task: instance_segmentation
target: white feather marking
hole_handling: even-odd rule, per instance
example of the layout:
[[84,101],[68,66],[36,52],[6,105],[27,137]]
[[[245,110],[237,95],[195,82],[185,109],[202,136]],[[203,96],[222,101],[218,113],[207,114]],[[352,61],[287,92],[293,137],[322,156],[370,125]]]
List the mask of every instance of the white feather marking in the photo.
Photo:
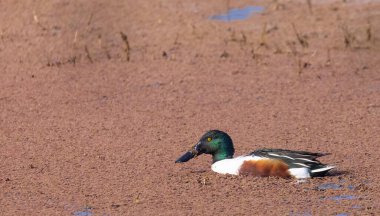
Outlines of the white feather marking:
[[268,155],[275,156],[276,157],[280,157],[287,158],[292,160],[296,160],[295,159],[289,156],[285,155],[280,155],[273,153],[268,153]]
[[336,167],[332,166],[328,166],[326,167],[325,167],[317,169],[311,170],[312,173],[324,172],[325,171],[330,170]]
[[287,159],[295,160],[295,159],[289,156],[285,155],[281,155],[280,157],[289,158]]
[[319,163],[319,162],[312,160],[304,158],[296,158],[296,159],[310,162],[315,163]]
[[295,164],[305,167],[309,167],[308,168],[311,166],[305,165],[307,164],[297,163],[292,163]]
[[310,175],[310,169],[308,168],[292,168],[288,170],[290,174],[294,177],[298,179],[303,179],[312,177]]

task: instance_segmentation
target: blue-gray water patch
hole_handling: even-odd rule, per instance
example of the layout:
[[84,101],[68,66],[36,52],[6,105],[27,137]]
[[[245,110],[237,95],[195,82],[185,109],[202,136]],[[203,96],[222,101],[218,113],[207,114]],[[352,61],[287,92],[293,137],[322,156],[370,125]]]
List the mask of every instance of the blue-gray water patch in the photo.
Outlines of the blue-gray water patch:
[[352,200],[358,198],[352,195],[336,195],[338,196],[327,197],[323,199],[330,200],[338,201],[345,200]]
[[325,183],[320,185],[316,188],[319,190],[327,190],[331,189],[333,190],[337,190],[342,188],[342,185],[337,184],[333,183]]
[[235,8],[231,9],[224,14],[214,15],[210,17],[210,19],[224,21],[226,22],[238,20],[243,20],[247,19],[252,15],[256,13],[260,13],[264,11],[265,7],[261,6],[246,6],[248,7],[240,8]]
[[77,211],[74,212],[74,216],[91,216],[93,215],[91,211],[93,209],[89,207],[84,208],[83,210]]
[[312,216],[312,215],[311,211],[299,212],[291,210],[289,215],[292,216]]

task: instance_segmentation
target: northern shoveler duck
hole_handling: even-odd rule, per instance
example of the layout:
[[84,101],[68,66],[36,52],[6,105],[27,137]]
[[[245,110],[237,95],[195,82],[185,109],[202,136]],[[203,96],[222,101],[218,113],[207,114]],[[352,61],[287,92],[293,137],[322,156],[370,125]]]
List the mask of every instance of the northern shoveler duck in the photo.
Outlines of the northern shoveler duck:
[[328,154],[320,153],[314,153],[303,151],[296,151],[280,149],[259,149],[249,154],[233,158],[234,152],[235,152],[232,140],[228,134],[222,131],[216,130],[211,130],[204,134],[201,138],[198,143],[194,145],[191,149],[175,161],[177,163],[181,163],[186,162],[195,157],[202,154],[212,154],[213,162],[211,169],[215,172],[223,174],[242,175],[251,175],[264,177],[269,176],[276,176],[286,178],[293,177],[298,179],[302,179],[314,177],[320,177],[325,176],[328,171],[334,168],[333,166],[326,165],[317,160],[317,158]]

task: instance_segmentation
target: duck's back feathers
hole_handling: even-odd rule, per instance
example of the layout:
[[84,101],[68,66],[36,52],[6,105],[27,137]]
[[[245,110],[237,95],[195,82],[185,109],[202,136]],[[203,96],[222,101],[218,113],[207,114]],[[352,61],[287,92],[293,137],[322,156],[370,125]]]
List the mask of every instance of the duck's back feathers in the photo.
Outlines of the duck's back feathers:
[[317,158],[327,155],[329,154],[327,153],[315,153],[304,151],[297,151],[281,149],[269,149],[263,148],[265,149],[260,149],[253,151],[255,152],[250,153],[250,155],[254,155],[264,157],[278,157],[289,158],[289,157],[293,159],[296,158],[301,158],[305,159],[314,160]]
[[329,155],[325,153],[315,153],[303,151],[296,151],[280,149],[260,149],[248,154],[252,156],[256,156],[264,158],[280,160],[287,164],[290,170],[291,169],[306,168],[310,170],[311,177],[316,177],[323,176],[330,170],[335,167],[323,164],[316,159],[322,156]]

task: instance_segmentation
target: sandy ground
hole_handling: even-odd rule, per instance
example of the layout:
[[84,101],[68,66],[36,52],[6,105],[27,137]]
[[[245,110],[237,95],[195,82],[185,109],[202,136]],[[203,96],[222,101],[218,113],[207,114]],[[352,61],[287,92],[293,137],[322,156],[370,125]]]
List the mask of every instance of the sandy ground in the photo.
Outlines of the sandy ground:
[[[254,215],[380,215],[379,161],[380,157],[380,1],[312,1],[310,6],[306,1],[179,1],[67,1],[14,1],[0,1],[0,197],[1,215]],[[210,157],[203,156],[184,164],[173,164],[175,160],[208,129],[220,129],[229,133],[234,141],[237,156],[261,147],[327,152],[332,154],[321,159],[322,162],[334,164],[338,167],[330,176],[301,183],[285,179],[224,176],[210,171]],[[266,11],[243,21],[224,22],[208,19],[212,15],[223,13],[229,9],[249,5],[265,5]]]

